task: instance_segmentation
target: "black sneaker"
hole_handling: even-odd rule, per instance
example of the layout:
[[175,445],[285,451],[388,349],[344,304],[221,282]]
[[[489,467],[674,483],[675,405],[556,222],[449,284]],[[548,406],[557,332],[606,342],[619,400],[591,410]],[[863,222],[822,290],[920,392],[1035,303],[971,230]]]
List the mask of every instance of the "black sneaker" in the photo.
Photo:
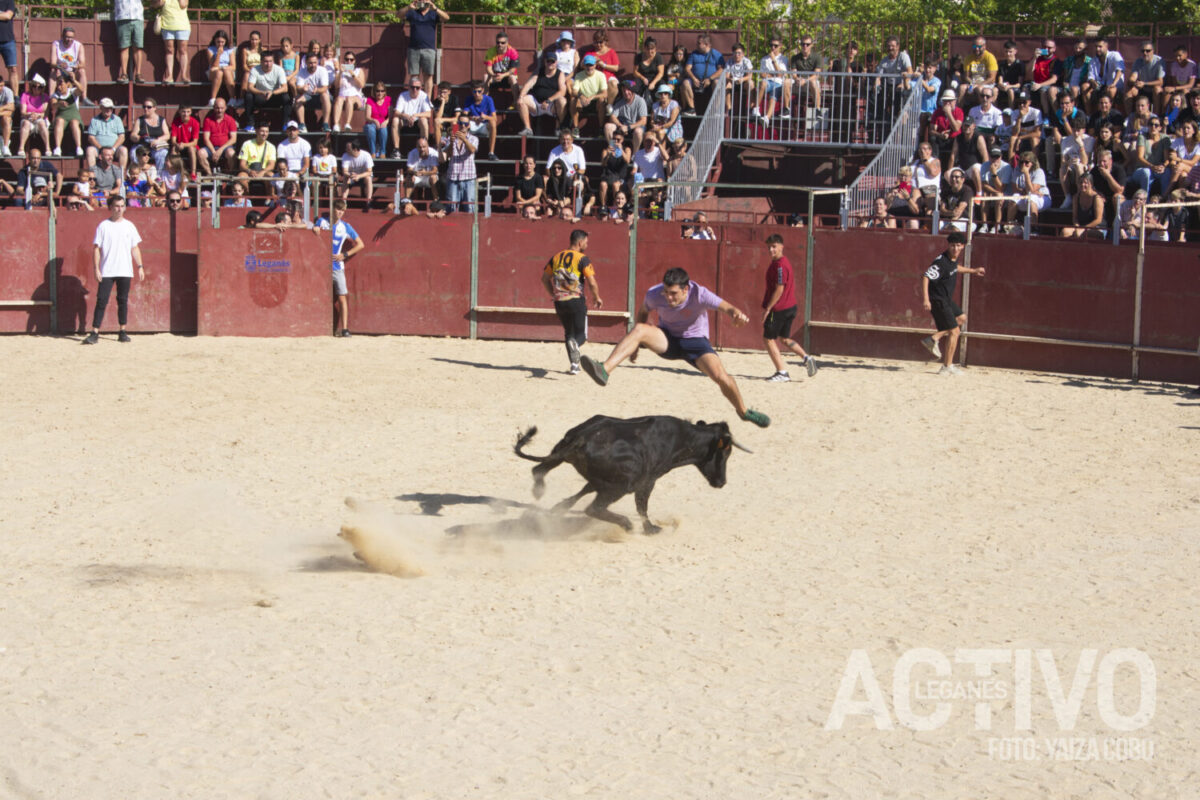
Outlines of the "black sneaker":
[[129,336],[126,332],[122,330],[119,334],[118,339],[119,343],[127,343],[131,342],[131,338]]
[[346,338],[352,336],[351,332],[347,329],[343,329],[337,336],[341,338]]
[[497,161],[499,160],[497,155],[493,152],[494,153],[489,153],[486,158],[490,161]]
[[82,342],[82,344],[87,345],[95,345],[98,341],[99,337],[97,332],[93,331],[94,332],[89,333]]

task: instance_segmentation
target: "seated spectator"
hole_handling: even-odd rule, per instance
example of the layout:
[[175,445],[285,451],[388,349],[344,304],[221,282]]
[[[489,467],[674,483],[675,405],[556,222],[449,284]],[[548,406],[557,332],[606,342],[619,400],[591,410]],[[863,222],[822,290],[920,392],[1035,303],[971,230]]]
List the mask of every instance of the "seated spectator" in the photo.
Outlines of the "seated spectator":
[[440,153],[443,161],[447,163],[445,178],[447,185],[446,198],[448,212],[452,213],[457,211],[470,212],[476,197],[476,169],[474,159],[478,146],[478,139],[460,126],[458,130],[453,130],[442,146]]
[[317,155],[310,160],[310,169],[312,174],[321,178],[336,179],[337,175],[338,160],[330,151],[331,145],[327,136],[319,141],[317,147]]
[[1171,188],[1189,188],[1189,184],[1200,180],[1200,170],[1196,169],[1200,161],[1200,139],[1198,135],[1200,124],[1193,120],[1187,120],[1180,127],[1181,135],[1172,140],[1172,149],[1177,158],[1175,162],[1173,179],[1170,184]]
[[[1144,212],[1145,216],[1145,235],[1146,241],[1165,242],[1170,241],[1169,232],[1169,227],[1165,208],[1152,209],[1147,207]],[[1157,205],[1163,201],[1159,195],[1151,195],[1148,199],[1150,205]]]
[[[1079,39],[1074,44],[1072,54],[1063,61],[1061,73],[1062,91],[1068,92],[1075,98],[1077,107],[1083,104],[1082,91],[1092,70],[1092,59],[1087,53],[1087,42],[1083,39]],[[1086,114],[1086,106],[1082,109]]]
[[1032,96],[1038,99],[1038,104],[1048,117],[1057,106],[1059,98],[1065,96],[1070,97],[1070,92],[1060,92],[1064,85],[1063,62],[1056,58],[1056,44],[1053,38],[1045,38],[1031,67],[1031,82],[1030,91]]
[[43,160],[41,149],[31,146],[25,164],[17,173],[17,188],[23,197],[26,209],[36,206],[45,206],[52,202],[57,202],[62,186],[62,176],[51,162]]
[[574,75],[580,64],[580,55],[574,44],[574,38],[571,31],[564,30],[559,35],[556,41],[546,49],[545,53],[554,55],[559,69],[569,80]]
[[1081,93],[1085,96],[1085,101],[1089,100],[1094,103],[1102,96],[1107,96],[1115,104],[1122,101],[1123,92],[1125,84],[1125,63],[1120,53],[1110,49],[1107,40],[1100,39],[1095,42],[1095,58],[1091,64],[1088,84]]
[[260,123],[255,130],[255,136],[242,144],[239,154],[239,166],[238,177],[246,179],[256,179],[257,187],[261,190],[252,192],[257,195],[265,194],[261,189],[261,181],[268,179],[274,172],[277,159],[277,151],[274,145],[268,141],[269,127],[266,123]]
[[137,119],[135,145],[146,148],[154,162],[157,169],[162,172],[165,166],[166,158],[170,148],[171,131],[168,124],[158,113],[157,102],[152,98],[146,98],[142,104],[143,114]]
[[980,87],[977,91],[977,96],[980,104],[970,109],[967,115],[975,121],[978,132],[987,137],[989,145],[994,142],[996,130],[1003,124],[1003,113],[992,103],[995,91],[994,87]]
[[1042,138],[1043,120],[1041,111],[1033,106],[1029,94],[1023,91],[1017,94],[1017,104],[1011,115],[1011,131],[1008,154],[1010,161],[1015,159],[1018,153],[1030,151],[1038,152]]
[[412,191],[401,190],[402,197],[412,199],[412,194],[421,189],[428,195],[430,200],[438,199],[438,180],[439,153],[431,148],[427,139],[421,137],[416,145],[408,154],[406,165],[406,170],[409,177],[407,184]]
[[618,77],[620,70],[619,54],[609,46],[609,32],[605,29],[598,29],[593,33],[592,45],[580,51],[581,59],[589,54],[595,55],[597,59],[597,67],[604,76],[608,87],[606,101],[610,106],[615,102],[619,93]]
[[[370,154],[364,150],[356,139],[352,139],[347,143],[341,163],[342,198],[348,200],[351,189],[358,188],[365,202],[364,211],[369,210],[373,199],[373,173],[374,161]],[[418,92],[420,90],[419,77],[411,79],[416,83]]]
[[523,158],[522,165],[523,171],[515,186],[514,198],[518,213],[521,217],[529,219],[538,219],[545,191],[545,182],[542,176],[537,173],[536,159],[528,155]]
[[1177,242],[1185,242],[1189,219],[1189,208],[1181,205],[1189,199],[1186,191],[1182,189],[1175,189],[1164,198],[1164,202],[1173,203],[1173,206],[1161,210],[1161,218],[1167,229],[1169,240]]
[[501,31],[495,38],[495,46],[487,50],[484,57],[484,73],[483,80],[485,91],[490,93],[494,86],[507,86],[515,97],[518,89],[519,53],[510,46],[507,33]]
[[288,122],[285,127],[286,133],[286,139],[276,147],[277,160],[285,166],[285,174],[290,177],[307,175],[309,171],[312,149],[308,141],[300,137],[297,123],[293,120]]
[[1181,130],[1182,123],[1190,120],[1200,124],[1200,89],[1194,89],[1188,94],[1187,101],[1187,108],[1177,116],[1175,122],[1176,136]]
[[257,125],[257,116],[264,108],[280,108],[282,112],[282,125],[293,118],[293,101],[286,74],[282,67],[275,63],[275,54],[268,51],[261,54],[261,63],[250,71],[244,93],[244,100],[247,117],[250,122],[246,127],[247,132],[255,132]]
[[299,52],[294,48],[292,39],[287,36],[281,37],[280,48],[275,57],[276,63],[283,71],[289,84],[293,84],[304,62]]
[[241,92],[244,97],[253,70],[261,65],[263,55],[266,51],[263,46],[261,33],[255,30],[250,32],[248,40],[239,46],[239,69],[242,76]]
[[1175,135],[1178,121],[1180,117],[1186,109],[1187,96],[1179,93],[1171,95],[1166,102],[1166,108],[1164,113],[1161,118],[1165,126],[1164,130],[1172,135]]
[[343,51],[341,61],[337,76],[337,98],[333,106],[332,118],[333,122],[333,132],[349,131],[351,121],[355,112],[363,106],[364,98],[363,90],[366,84],[366,73],[358,66],[354,52]]
[[1166,75],[1165,64],[1162,58],[1155,54],[1153,43],[1146,40],[1141,47],[1141,57],[1135,60],[1130,70],[1125,92],[1126,107],[1136,98],[1143,98],[1150,101],[1150,108],[1161,110],[1163,86]]
[[654,37],[647,37],[643,40],[641,53],[634,59],[634,80],[639,84],[639,93],[644,94],[649,102],[651,94],[664,80],[666,70],[662,56],[658,53],[657,42]]
[[330,86],[335,85],[335,80],[339,66],[339,62],[332,42],[322,46],[321,51],[322,55],[321,60],[321,65],[327,70]]
[[1071,207],[1073,195],[1077,192],[1078,182],[1080,178],[1091,170],[1096,139],[1078,129],[1072,137],[1063,140],[1061,151],[1059,179],[1064,195],[1064,200],[1060,208],[1067,209]]
[[[989,151],[990,159],[977,171],[982,189],[976,196],[990,197],[999,197],[1008,194],[1013,182],[1013,167],[1004,161],[1002,148],[994,147]],[[979,217],[982,223],[980,233],[1001,233],[1001,223],[1004,201],[994,201],[981,204]]]
[[[800,45],[800,52],[792,57],[789,64],[797,91],[798,108],[802,109],[810,105],[816,109],[821,109],[821,73],[825,67],[823,57],[813,51],[813,40],[811,36],[802,35]],[[933,97],[937,96],[935,91]]]
[[941,165],[939,160],[933,156],[931,145],[927,142],[919,142],[917,150],[917,154],[912,165],[914,182],[918,195],[918,202],[923,214],[930,214],[935,206],[941,180]]
[[448,134],[451,125],[458,120],[462,107],[459,98],[452,93],[452,85],[447,81],[440,81],[437,87],[437,96],[431,100],[433,120],[430,142],[433,147],[437,148],[442,137]]
[[1076,130],[1086,131],[1087,119],[1081,110],[1075,107],[1074,100],[1069,93],[1063,93],[1058,96],[1057,109],[1047,118],[1056,144],[1061,148],[1064,138],[1072,138]]
[[664,66],[663,80],[670,84],[677,92],[682,91],[679,87],[686,76],[685,72],[688,55],[686,48],[682,45],[676,44],[673,48],[671,57]]
[[172,149],[182,157],[193,181],[199,168],[199,158],[198,153],[200,130],[199,122],[194,117],[190,106],[184,105],[179,107],[175,120],[172,123],[170,132]]
[[683,126],[680,118],[681,112],[679,104],[673,99],[671,86],[664,84],[659,86],[656,92],[657,101],[651,110],[650,122],[651,128],[661,141],[673,143],[683,138]]
[[928,129],[932,121],[932,116],[938,111],[941,82],[935,73],[936,65],[933,60],[926,60],[922,67],[922,75],[917,79],[918,104],[920,115],[920,130],[918,136],[923,141],[928,141]]
[[141,173],[140,165],[132,162],[126,170],[125,193],[127,206],[132,208],[149,207],[154,204],[151,195],[151,185]]
[[602,206],[597,213],[598,218],[603,221],[608,221],[616,223],[632,223],[632,205],[626,192],[622,189],[613,196],[611,206]]
[[950,170],[948,180],[949,188],[941,192],[939,213],[942,223],[943,230],[956,230],[966,233],[968,213],[975,196],[974,188],[965,180],[965,172],[959,167],[954,167]]
[[171,154],[167,159],[165,168],[159,177],[163,194],[176,191],[186,195],[189,183],[182,159],[178,154]]
[[294,112],[301,132],[307,132],[306,123],[311,113],[315,128],[317,112],[320,112],[322,121],[321,130],[327,132],[331,131],[331,105],[329,75],[325,68],[320,65],[317,58],[311,55],[306,55],[304,65],[296,74],[293,84],[297,94]]
[[1164,102],[1162,108],[1164,112],[1170,101],[1177,97],[1185,101],[1188,93],[1195,89],[1200,75],[1200,69],[1194,61],[1189,58],[1189,50],[1186,44],[1182,43],[1177,45],[1174,52],[1175,57],[1166,70],[1166,75],[1164,83]]
[[892,229],[896,228],[896,220],[890,216],[888,201],[884,196],[875,197],[872,204],[872,214],[861,222],[859,227],[868,228],[888,228]]
[[559,145],[552,149],[547,160],[547,169],[549,170],[557,160],[562,160],[567,170],[567,175],[572,181],[581,180],[586,176],[586,161],[582,149],[574,144],[574,137],[571,131],[563,128],[559,133]]
[[519,135],[525,136],[533,135],[531,117],[552,116],[555,120],[557,126],[563,124],[566,109],[567,83],[565,77],[557,68],[556,60],[552,57],[543,58],[543,65],[539,72],[527,80],[520,90],[516,104],[523,127]]
[[26,142],[31,133],[35,133],[42,138],[43,147],[51,147],[51,141],[47,116],[50,98],[46,91],[46,79],[39,74],[34,74],[27,84],[27,90],[20,95],[21,113],[22,117],[19,138],[18,158],[24,158]]
[[939,106],[933,113],[926,131],[926,139],[933,147],[933,152],[940,157],[944,154],[949,157],[945,161],[953,165],[956,145],[962,134],[964,113],[956,104],[955,90],[947,89],[942,92]]
[[[882,142],[891,128],[892,123],[911,87],[911,82],[915,75],[911,59],[908,53],[900,48],[898,37],[890,36],[885,41],[886,55],[878,64],[873,85],[875,94],[874,104],[869,111],[873,137]],[[947,85],[947,81],[943,79],[943,85]]]
[[[761,79],[755,104],[751,111],[751,116],[757,118],[761,115],[764,124],[769,123],[775,113],[777,103],[780,104],[780,119],[789,119],[792,90],[792,82],[787,67],[787,60],[782,51],[782,40],[778,37],[771,37],[769,44],[769,52],[760,62]],[[760,112],[766,97],[765,113]]]
[[52,98],[52,112],[54,116],[54,143],[53,156],[62,157],[62,142],[65,130],[69,126],[74,136],[76,144],[75,155],[81,158],[84,154],[81,115],[79,109],[81,94],[79,87],[67,73],[62,73]]
[[102,205],[107,205],[107,201],[114,196],[120,195],[123,184],[123,171],[118,164],[114,163],[114,150],[110,147],[101,147],[98,151],[94,167],[91,168],[95,179],[96,194]]
[[366,139],[367,149],[376,160],[386,157],[387,141],[392,105],[392,99],[387,93],[387,85],[379,80],[374,86],[370,97],[366,98],[366,111],[363,131]]
[[1106,213],[1111,214],[1125,199],[1124,191],[1127,180],[1126,174],[1121,166],[1114,163],[1112,153],[1106,150],[1099,150],[1094,155],[1093,166],[1090,172],[1095,188],[1105,199]]
[[137,147],[134,151],[131,161],[131,165],[135,163],[139,166],[142,177],[149,183],[159,189],[159,195],[163,194],[162,187],[162,183],[157,168],[153,162],[150,155],[145,148]]
[[544,197],[548,209],[546,218],[557,217],[573,221],[577,219],[574,214],[575,183],[567,173],[566,163],[559,159],[550,165],[546,176]]
[[74,28],[68,26],[63,28],[61,38],[53,42],[51,48],[50,92],[53,94],[58,83],[68,78],[78,88],[80,98],[87,98],[87,70],[85,53],[81,43],[77,40]]
[[964,66],[964,58],[960,55],[952,55],[948,61],[942,61],[938,73],[944,90],[949,89],[957,93],[967,85],[967,81]]
[[[1133,103],[1134,111],[1126,120],[1124,126],[1124,135],[1131,141],[1136,141],[1136,136],[1146,134],[1149,129],[1149,122],[1152,118],[1156,118],[1151,109],[1151,101],[1149,96],[1143,95],[1134,99]],[[1120,131],[1117,136],[1120,138]]]
[[697,97],[706,97],[726,68],[725,60],[720,52],[712,48],[710,34],[700,34],[697,38],[697,48],[688,55],[685,70],[685,79],[682,83],[682,104],[685,116],[695,116],[697,112]]
[[1133,172],[1132,177],[1147,193],[1164,194],[1173,176],[1167,169],[1168,154],[1171,150],[1171,140],[1164,133],[1162,119],[1152,119],[1149,124],[1149,133],[1139,135],[1132,160]]
[[904,218],[904,227],[911,229],[917,229],[919,224],[916,218],[920,216],[921,210],[918,200],[919,194],[913,183],[912,167],[903,164],[898,170],[896,184],[884,195],[888,205],[888,213],[892,216],[898,218]]
[[237,140],[238,131],[235,120],[226,113],[226,99],[218,97],[215,101],[212,109],[207,115],[201,126],[201,138],[198,152],[201,170],[206,174],[210,174],[223,168],[225,172],[232,174],[235,170],[236,157],[239,151]]
[[[186,11],[188,0],[152,0],[151,6],[159,9],[160,25],[160,33],[163,40],[165,52],[165,67],[163,83],[170,86],[174,81],[186,87],[190,82],[190,58],[188,50],[188,40],[190,39],[191,25]],[[178,72],[174,71],[178,60]]]
[[[1030,151],[1021,154],[1018,167],[1012,170],[1012,182],[1011,187],[1014,194],[1023,195],[1020,199],[1005,202],[1006,221],[1012,224],[1017,213],[1027,214],[1033,217],[1032,223],[1036,224],[1038,213],[1048,208],[1050,201],[1050,193],[1044,172],[1038,164],[1036,155]],[[1070,94],[1064,93],[1064,98]]]
[[[754,63],[746,56],[744,45],[736,43],[733,48],[732,57],[727,62],[726,87],[726,108],[731,113],[742,114],[753,101],[754,73]],[[639,94],[643,94],[649,104],[654,98],[639,85]]]
[[1140,188],[1135,190],[1131,198],[1122,202],[1117,212],[1116,228],[1122,240],[1138,240],[1140,236],[1140,231],[1143,216],[1146,212],[1147,192]]
[[1021,89],[1026,80],[1026,64],[1017,57],[1018,48],[1015,42],[1008,40],[1003,44],[1004,54],[1004,59],[999,62],[996,83],[998,92],[997,101],[1007,108],[1014,108],[1016,104],[1016,95]]
[[282,210],[286,212],[299,212],[302,204],[298,199],[299,192],[298,187],[299,181],[294,177],[289,177],[289,170],[284,160],[281,156],[276,163],[275,179],[270,182],[270,198],[263,212],[264,216],[270,215],[277,210]]
[[429,138],[429,129],[432,116],[432,106],[426,93],[422,90],[419,76],[410,76],[408,83],[409,90],[398,95],[394,105],[391,123],[392,157],[398,159],[403,157],[401,150],[401,135],[405,132],[414,132],[417,138]]
[[607,99],[607,81],[598,68],[595,55],[590,54],[584,57],[582,71],[576,76],[569,90],[569,106],[573,131],[578,131],[580,127],[579,117],[582,113],[590,110],[595,114],[598,130],[602,129],[608,112]]
[[94,178],[91,171],[85,168],[80,170],[75,181],[71,185],[64,197],[67,210],[94,210],[99,207],[93,197]]
[[5,84],[0,84],[0,157],[11,157],[10,145],[11,141],[13,116],[16,107],[15,98],[11,89]]
[[961,136],[956,140],[952,163],[962,168],[966,174],[966,179],[972,183],[978,195],[982,193],[983,165],[1001,149],[995,145],[989,146],[987,137],[978,130],[974,119],[968,117],[962,121]]
[[[247,196],[247,190],[245,184],[240,181],[235,181],[230,188],[231,198],[226,200],[222,207],[243,208],[251,208],[253,204]],[[247,218],[247,227],[254,227],[249,222],[249,215]]]
[[498,124],[496,109],[492,98],[485,93],[481,81],[472,82],[472,99],[462,110],[462,119],[468,127],[470,133],[478,138],[488,137],[489,147],[486,159],[494,161],[498,159],[495,153],[495,147]]
[[1097,101],[1097,111],[1088,119],[1087,128],[1092,137],[1097,136],[1098,129],[1103,125],[1117,124],[1123,126],[1125,122],[1124,116],[1113,108],[1112,100],[1107,94],[1102,94]]
[[1093,149],[1093,154],[1100,149],[1108,150],[1113,153],[1114,162],[1120,165],[1127,173],[1131,170],[1132,160],[1120,136],[1120,130],[1118,126],[1111,125],[1101,127]]
[[965,81],[959,88],[959,101],[965,105],[970,105],[973,99],[982,100],[982,91],[991,90],[994,99],[999,65],[994,55],[988,51],[985,37],[977,36],[973,42],[970,54],[964,59],[963,66]]
[[636,85],[631,79],[622,83],[621,96],[610,108],[609,118],[604,127],[605,140],[611,140],[614,132],[620,130],[631,143],[632,149],[637,150],[645,133],[649,115],[645,100],[636,93]]
[[235,59],[236,49],[231,47],[228,32],[219,29],[213,35],[205,52],[207,59],[206,74],[210,80],[211,90],[208,106],[213,107],[220,92],[223,87],[229,100],[235,98],[236,72]]
[[1105,239],[1107,235],[1105,209],[1106,203],[1105,198],[1096,191],[1091,174],[1084,174],[1079,179],[1078,190],[1072,201],[1072,224],[1062,229],[1062,236],[1069,238],[1082,238]]
[[600,164],[601,172],[599,187],[599,199],[601,207],[607,207],[610,199],[630,182],[633,158],[632,150],[625,143],[624,132],[614,131],[602,155]]
[[695,175],[694,162],[694,157],[690,155],[686,141],[682,137],[672,142],[669,149],[669,157],[666,165],[666,169],[668,177],[672,176],[680,165],[690,162],[692,171],[686,174]]

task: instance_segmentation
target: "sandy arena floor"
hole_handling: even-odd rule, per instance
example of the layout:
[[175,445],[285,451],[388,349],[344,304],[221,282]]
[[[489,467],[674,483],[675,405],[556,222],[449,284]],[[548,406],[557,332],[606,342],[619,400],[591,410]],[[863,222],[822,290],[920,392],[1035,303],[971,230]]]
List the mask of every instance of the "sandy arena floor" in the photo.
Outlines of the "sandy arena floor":
[[[299,340],[196,339],[160,335],[84,348],[67,339],[1,337],[0,502],[0,798],[708,798],[1195,798],[1200,777],[1200,650],[1195,609],[1200,533],[1200,402],[1178,387],[971,368],[963,378],[938,378],[927,364],[828,358],[816,379],[769,385],[765,353],[725,354],[749,401],[775,420],[766,431],[738,421],[706,378],[650,356],[617,371],[607,389],[565,374],[561,345],[388,337]],[[630,535],[576,513],[557,520],[532,509],[530,465],[510,452],[519,429],[540,426],[530,451],[546,453],[565,430],[595,413],[726,419],[753,454],[733,453],[727,487],[715,491],[690,467],[663,478],[650,501],[651,516],[672,526],[658,537]],[[338,531],[344,527],[388,569],[425,575],[407,579],[364,569]],[[544,508],[582,485],[567,465],[551,473]],[[992,676],[957,659],[980,647],[998,650]],[[864,660],[843,701],[836,699],[849,664]],[[631,496],[613,509],[634,515]]]

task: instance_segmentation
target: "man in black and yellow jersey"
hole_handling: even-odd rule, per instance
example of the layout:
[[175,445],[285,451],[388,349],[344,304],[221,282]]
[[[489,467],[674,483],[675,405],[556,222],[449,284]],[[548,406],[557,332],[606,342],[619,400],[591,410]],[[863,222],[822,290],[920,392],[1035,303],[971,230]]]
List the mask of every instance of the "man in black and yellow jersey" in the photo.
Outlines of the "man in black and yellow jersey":
[[584,296],[584,282],[590,290],[596,310],[602,308],[603,304],[590,260],[585,254],[588,244],[588,234],[585,230],[577,229],[571,232],[569,248],[554,255],[545,266],[542,277],[542,283],[553,299],[556,313],[564,328],[565,341],[570,363],[569,373],[574,375],[580,372],[580,349],[587,339],[587,308]]

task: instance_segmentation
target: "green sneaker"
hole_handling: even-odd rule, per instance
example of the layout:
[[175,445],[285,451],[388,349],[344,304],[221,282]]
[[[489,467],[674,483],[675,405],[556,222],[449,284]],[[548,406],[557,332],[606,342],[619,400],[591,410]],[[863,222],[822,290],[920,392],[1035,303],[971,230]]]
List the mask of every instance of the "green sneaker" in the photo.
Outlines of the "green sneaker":
[[770,423],[769,417],[763,413],[752,409],[748,409],[742,416],[742,419],[753,423],[762,428],[768,427]]
[[580,360],[583,371],[587,373],[595,382],[601,386],[606,386],[609,377],[603,363],[595,361],[590,356],[583,355]]

